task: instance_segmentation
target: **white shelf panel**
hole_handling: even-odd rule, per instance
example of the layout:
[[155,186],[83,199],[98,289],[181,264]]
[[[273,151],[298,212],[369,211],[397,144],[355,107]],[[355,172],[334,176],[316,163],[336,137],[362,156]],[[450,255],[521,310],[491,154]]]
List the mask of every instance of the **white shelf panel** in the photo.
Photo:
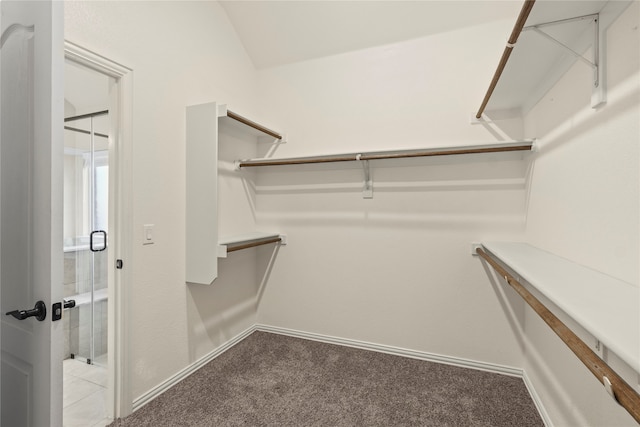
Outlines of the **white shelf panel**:
[[630,366],[640,373],[640,289],[631,284],[575,263],[525,243],[507,242],[488,242],[481,245],[546,297]]
[[[605,0],[576,0],[574,1],[537,1],[533,7],[505,68],[486,108],[487,115],[490,119],[493,113],[504,111],[518,111],[522,115],[526,114],[556,83],[578,59],[568,51],[530,28],[545,23],[556,22],[600,13],[599,22],[600,31],[603,35],[607,28],[632,2],[628,0],[611,1]],[[593,49],[595,33],[593,19],[586,19],[582,21],[565,22],[541,28],[544,32],[579,54],[585,55],[587,60],[593,62],[593,53],[588,50]],[[604,45],[605,37],[600,35],[600,66],[606,67]],[[591,91],[595,83],[591,81],[585,84],[584,91]],[[600,90],[604,90],[604,82],[598,86]]]
[[484,144],[466,145],[456,145],[440,147],[433,147],[418,149],[394,150],[326,155],[288,158],[274,158],[252,159],[237,161],[237,167],[275,166],[288,165],[346,162],[424,157],[457,155],[520,151],[526,152],[534,149],[534,140],[523,140]]
[[286,137],[279,132],[265,126],[232,111],[228,110],[227,106],[223,104],[224,105],[218,105],[218,119],[222,130],[223,129],[228,128],[240,130],[244,133],[257,137],[258,137],[258,141],[269,142],[277,142],[282,143],[286,142]]
[[286,244],[286,237],[280,233],[258,232],[251,232],[243,234],[231,236],[227,236],[220,239],[218,243],[218,257],[225,258],[228,252],[234,247],[246,245],[254,243],[266,242],[275,239],[280,239],[279,244]]
[[217,278],[217,243],[218,239],[217,220],[217,197],[218,175],[216,167],[218,160],[218,105],[214,102],[186,107],[186,257],[186,283],[210,284]]

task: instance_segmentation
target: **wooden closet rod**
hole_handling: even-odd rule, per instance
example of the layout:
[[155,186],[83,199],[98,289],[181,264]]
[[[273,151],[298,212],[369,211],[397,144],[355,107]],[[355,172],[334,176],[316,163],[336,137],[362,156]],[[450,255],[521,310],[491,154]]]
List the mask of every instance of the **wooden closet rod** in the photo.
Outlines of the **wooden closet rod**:
[[227,253],[236,251],[250,248],[268,244],[281,242],[283,240],[279,237],[275,237],[270,239],[252,242],[235,246],[227,246]]
[[392,159],[436,156],[467,154],[489,153],[513,151],[531,150],[532,145],[530,143],[521,145],[505,147],[483,147],[479,148],[449,149],[445,149],[434,151],[426,151],[411,153],[379,154],[374,153],[368,154],[362,154],[360,160],[367,160]]
[[476,118],[480,119],[494,91],[506,65],[520,34],[533,7],[536,0],[525,0],[510,37],[504,50],[502,56],[489,87],[484,98],[480,108],[476,114]]
[[607,387],[607,380],[609,381],[614,397],[620,405],[624,407],[635,420],[640,424],[640,395],[597,355],[588,346],[545,306],[495,260],[492,255],[486,252],[481,248],[477,248],[476,253],[491,265],[500,276],[504,277],[507,282],[547,324],[573,352],[601,383]]
[[248,167],[271,166],[308,164],[322,163],[343,162],[362,160],[375,160],[409,158],[437,156],[467,154],[490,153],[514,151],[528,151],[532,149],[532,142],[526,142],[524,141],[520,144],[505,146],[450,148],[416,151],[382,152],[374,153],[350,154],[331,156],[305,157],[295,158],[247,160],[237,162],[238,167]]
[[227,117],[228,117],[246,125],[268,135],[280,140],[284,137],[276,132],[259,124],[240,115],[229,110],[227,110]]

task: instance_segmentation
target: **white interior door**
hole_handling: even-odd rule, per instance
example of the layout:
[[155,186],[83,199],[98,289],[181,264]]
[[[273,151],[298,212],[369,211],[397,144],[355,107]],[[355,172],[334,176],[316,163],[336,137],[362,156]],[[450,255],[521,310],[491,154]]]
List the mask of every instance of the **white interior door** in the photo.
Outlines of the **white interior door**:
[[[62,424],[62,321],[53,321],[52,304],[62,301],[62,167],[63,73],[64,56],[62,3],[45,1],[30,2],[2,0],[0,4],[1,49],[0,54],[0,304],[1,395],[0,406],[2,426],[57,426]],[[19,311],[35,308],[37,300],[43,302],[47,315],[40,321],[36,317],[16,318],[32,313]],[[14,311],[16,316],[6,314]]]

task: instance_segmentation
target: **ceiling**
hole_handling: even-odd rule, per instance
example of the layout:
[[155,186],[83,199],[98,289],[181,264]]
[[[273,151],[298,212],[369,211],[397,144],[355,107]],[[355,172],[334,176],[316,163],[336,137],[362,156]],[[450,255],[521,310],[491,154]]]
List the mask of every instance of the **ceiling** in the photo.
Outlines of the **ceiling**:
[[226,1],[220,1],[245,48],[256,68],[263,69],[421,37],[502,19],[516,19],[522,5],[522,0],[487,1],[483,0],[412,0],[384,0],[380,1],[360,0],[301,0],[279,1],[272,0]]
[[[445,0],[381,0],[377,1],[363,0],[228,0],[221,3],[253,63],[258,70],[416,38],[500,19],[516,19],[522,4],[522,0]],[[65,72],[65,100],[78,112],[100,111],[108,105],[108,77],[67,61]]]

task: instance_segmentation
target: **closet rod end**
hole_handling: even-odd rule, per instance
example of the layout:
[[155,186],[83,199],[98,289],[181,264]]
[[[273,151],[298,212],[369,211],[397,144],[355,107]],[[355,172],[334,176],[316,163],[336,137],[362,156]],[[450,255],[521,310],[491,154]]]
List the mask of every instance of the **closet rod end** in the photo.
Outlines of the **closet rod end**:
[[482,249],[482,243],[476,242],[472,242],[471,245],[471,252],[472,256],[479,256],[477,252],[477,249]]

